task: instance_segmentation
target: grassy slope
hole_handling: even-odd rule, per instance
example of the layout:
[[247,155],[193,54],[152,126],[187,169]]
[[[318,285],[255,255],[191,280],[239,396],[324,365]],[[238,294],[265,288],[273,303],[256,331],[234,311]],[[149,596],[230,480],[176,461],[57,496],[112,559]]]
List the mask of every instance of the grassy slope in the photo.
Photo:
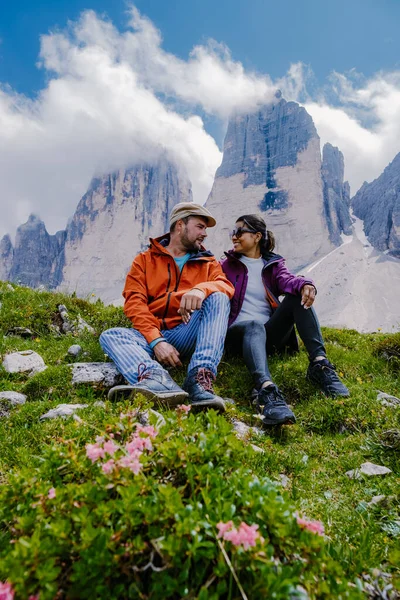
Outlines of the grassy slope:
[[[307,358],[303,348],[298,355],[290,357],[274,357],[271,362],[273,376],[294,407],[298,422],[296,426],[273,429],[254,442],[265,449],[265,455],[254,455],[252,467],[257,472],[278,480],[280,474],[286,474],[290,482],[285,491],[303,515],[323,521],[331,541],[331,553],[345,564],[350,577],[379,566],[398,575],[400,527],[399,493],[400,473],[400,449],[385,447],[383,432],[400,428],[400,409],[384,407],[376,399],[378,389],[400,397],[400,385],[398,373],[387,360],[375,355],[373,351],[378,341],[395,337],[379,334],[362,335],[350,330],[325,329],[324,334],[330,359],[336,364],[351,392],[350,399],[326,399],[305,381]],[[85,334],[77,337],[70,335],[57,337],[48,330],[58,303],[66,304],[71,316],[79,313],[93,325],[98,333],[111,326],[128,324],[120,309],[90,303],[61,295],[18,288],[13,292],[0,282],[0,355],[16,350],[35,349],[43,358],[50,369],[30,379],[23,375],[10,375],[0,368],[0,390],[14,390],[26,393],[29,401],[24,406],[14,409],[8,418],[0,419],[0,479],[6,483],[9,470],[23,464],[37,464],[44,447],[55,439],[65,439],[70,431],[77,426],[75,422],[58,420],[40,423],[37,417],[61,402],[93,402],[97,399],[105,399],[104,391],[85,386],[73,389],[70,383],[68,348],[72,343],[80,343],[87,355],[79,360],[105,360],[96,336]],[[238,404],[230,412],[250,424],[256,424],[249,401],[251,381],[242,363],[238,360],[222,361],[216,390],[222,395],[234,398]],[[346,471],[356,467],[367,460],[390,467],[394,472],[386,478],[350,480],[344,475]],[[110,413],[118,412],[121,408],[107,402],[106,409],[89,408],[84,417],[102,427]],[[28,340],[13,336],[3,337],[12,326],[28,326],[34,333],[34,339]],[[367,504],[372,497],[383,493],[389,499],[382,505],[373,508]],[[183,380],[184,373],[182,369],[174,375],[179,383]]]

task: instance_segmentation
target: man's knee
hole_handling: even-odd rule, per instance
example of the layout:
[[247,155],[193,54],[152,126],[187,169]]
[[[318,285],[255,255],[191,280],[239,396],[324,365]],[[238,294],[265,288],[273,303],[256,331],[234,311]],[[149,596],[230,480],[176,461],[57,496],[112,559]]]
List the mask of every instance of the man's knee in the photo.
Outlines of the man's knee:
[[203,301],[203,303],[207,303],[207,305],[218,306],[219,309],[222,310],[226,309],[230,309],[230,302],[229,298],[225,293],[221,292],[215,292],[211,294]]
[[142,337],[140,333],[133,329],[129,328],[119,327],[107,329],[100,335],[99,340],[101,347],[107,346],[111,343],[113,343],[119,340],[128,339],[131,341],[138,341]]

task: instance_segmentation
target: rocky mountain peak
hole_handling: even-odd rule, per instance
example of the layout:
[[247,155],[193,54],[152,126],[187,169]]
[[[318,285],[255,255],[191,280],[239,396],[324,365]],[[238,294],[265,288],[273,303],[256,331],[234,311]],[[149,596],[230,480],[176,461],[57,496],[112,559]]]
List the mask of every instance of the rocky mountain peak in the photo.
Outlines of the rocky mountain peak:
[[364,221],[364,229],[369,241],[376,249],[389,252],[393,256],[400,258],[400,152],[378,178],[369,184],[365,182],[352,199],[351,204],[355,215]]
[[352,231],[352,224],[349,212],[350,196],[350,187],[348,182],[344,182],[344,158],[342,152],[337,148],[326,142],[323,148],[322,171],[323,185],[324,207],[330,238],[335,245],[341,244],[341,232],[349,236]]

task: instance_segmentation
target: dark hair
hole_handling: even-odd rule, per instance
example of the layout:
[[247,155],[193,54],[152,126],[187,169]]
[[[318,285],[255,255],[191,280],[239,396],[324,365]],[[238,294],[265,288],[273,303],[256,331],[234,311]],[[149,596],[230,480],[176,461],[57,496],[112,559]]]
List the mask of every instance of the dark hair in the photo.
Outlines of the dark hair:
[[170,233],[172,233],[175,229],[178,221],[181,220],[183,221],[185,225],[187,224],[190,218],[190,216],[186,216],[188,217],[183,217],[174,222],[170,227]]
[[260,249],[262,255],[266,254],[272,251],[275,247],[275,238],[272,232],[268,230],[265,221],[259,215],[253,214],[246,215],[241,215],[235,222],[243,221],[249,228],[254,229],[254,233],[259,232],[263,235],[260,241]]

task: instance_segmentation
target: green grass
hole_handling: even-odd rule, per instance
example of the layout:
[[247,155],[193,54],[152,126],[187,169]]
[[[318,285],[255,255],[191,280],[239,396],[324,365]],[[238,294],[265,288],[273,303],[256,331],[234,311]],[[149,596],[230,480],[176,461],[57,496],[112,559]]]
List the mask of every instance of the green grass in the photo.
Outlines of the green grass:
[[[298,419],[296,426],[271,429],[253,441],[266,451],[249,459],[253,471],[278,481],[280,473],[289,477],[289,484],[283,493],[293,502],[300,514],[323,521],[330,541],[330,553],[343,564],[349,577],[359,576],[375,568],[393,573],[393,584],[399,589],[400,532],[395,523],[400,521],[400,448],[386,441],[385,432],[390,430],[400,431],[400,408],[384,407],[377,399],[377,389],[400,397],[398,361],[400,343],[399,334],[361,334],[351,330],[323,329],[329,358],[336,366],[350,390],[351,398],[327,399],[306,381],[307,357],[303,347],[295,356],[275,356],[271,358],[271,369],[274,379],[284,392]],[[73,387],[71,383],[71,357],[67,355],[67,348],[74,343],[79,343],[87,354],[75,361],[105,360],[98,342],[98,334],[108,327],[129,325],[121,309],[84,301],[73,297],[21,288],[9,291],[4,283],[0,283],[0,356],[15,350],[33,349],[42,356],[49,368],[44,372],[30,378],[23,374],[9,375],[0,366],[0,390],[17,390],[28,395],[28,403],[12,410],[8,418],[0,418],[0,481],[6,484],[10,470],[38,464],[45,449],[56,441],[63,443],[71,435],[76,435],[77,425],[72,419],[39,423],[39,416],[61,402],[84,402],[92,405],[98,399],[105,399],[105,392],[86,386]],[[216,389],[222,396],[234,398],[236,404],[227,417],[234,416],[250,424],[259,424],[250,403],[251,380],[242,362],[237,359],[222,359]],[[79,314],[95,328],[97,335],[55,335],[50,328],[59,303],[65,304],[73,319]],[[387,466],[394,471],[389,477],[351,480],[344,473],[368,460]],[[118,414],[122,406],[106,402],[106,408],[91,407],[84,414],[84,419],[100,428],[106,426],[108,416]],[[9,328],[15,326],[29,327],[35,334],[31,340],[5,335]],[[377,507],[367,504],[377,495],[387,495],[387,501]],[[177,383],[182,382],[185,374],[183,368],[175,373]]]

